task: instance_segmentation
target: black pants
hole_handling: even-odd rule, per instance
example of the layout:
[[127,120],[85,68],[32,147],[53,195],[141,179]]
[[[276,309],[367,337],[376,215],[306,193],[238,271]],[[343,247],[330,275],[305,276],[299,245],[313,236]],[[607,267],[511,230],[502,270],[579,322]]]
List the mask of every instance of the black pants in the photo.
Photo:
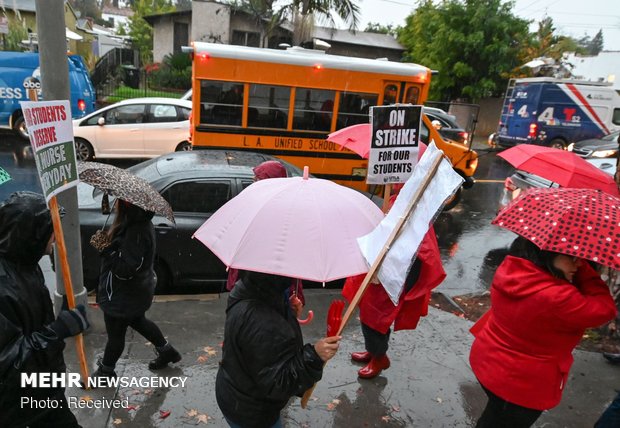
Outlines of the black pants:
[[[389,328],[385,334],[373,329],[364,323],[361,323],[362,332],[364,337],[366,351],[376,357],[381,357],[387,353],[389,346],[389,340],[391,331]],[[417,258],[409,272],[405,282],[405,286],[402,292],[402,297],[413,288],[419,277],[421,269],[421,263]]]
[[161,347],[165,345],[166,341],[159,327],[153,322],[147,319],[144,314],[138,317],[132,319],[112,317],[104,313],[104,318],[108,339],[106,345],[102,362],[103,365],[113,368],[124,350],[126,331],[129,326],[149,341],[156,347]]
[[494,394],[482,386],[488,397],[488,403],[477,423],[476,428],[530,428],[542,413],[542,411],[528,408],[517,405],[504,400]]
[[366,351],[367,351],[375,357],[381,357],[387,353],[389,341],[391,331],[389,328],[386,334],[383,334],[376,330],[375,330],[363,323],[361,323],[362,332],[364,338]]

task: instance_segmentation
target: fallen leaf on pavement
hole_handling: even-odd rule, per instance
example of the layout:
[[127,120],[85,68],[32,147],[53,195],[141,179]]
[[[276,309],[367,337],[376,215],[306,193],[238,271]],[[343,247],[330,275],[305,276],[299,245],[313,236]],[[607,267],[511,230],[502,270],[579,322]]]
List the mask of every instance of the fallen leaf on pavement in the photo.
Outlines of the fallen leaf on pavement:
[[160,415],[160,419],[164,419],[168,417],[171,413],[171,411],[169,411],[159,410]]
[[115,425],[119,425],[122,424],[122,419],[118,418],[117,418],[113,420],[113,424]]
[[188,415],[186,416],[192,417],[196,416],[198,413],[199,412],[195,409],[190,409],[186,414]]
[[206,414],[201,414],[196,417],[196,418],[198,422],[203,422],[201,423],[207,424],[210,417]]
[[400,407],[395,405],[392,405],[392,409],[394,412],[398,412],[400,411]]
[[197,359],[197,362],[201,364],[205,363],[208,359],[208,356],[206,354],[202,354],[204,355],[200,355]]
[[391,420],[390,416],[386,415],[381,418],[383,422],[387,422],[386,423],[390,421]]
[[441,397],[437,397],[436,400],[437,402],[441,404],[443,401]]
[[207,346],[208,347],[204,347],[203,350],[205,352],[210,356],[216,355],[217,353],[213,347]]

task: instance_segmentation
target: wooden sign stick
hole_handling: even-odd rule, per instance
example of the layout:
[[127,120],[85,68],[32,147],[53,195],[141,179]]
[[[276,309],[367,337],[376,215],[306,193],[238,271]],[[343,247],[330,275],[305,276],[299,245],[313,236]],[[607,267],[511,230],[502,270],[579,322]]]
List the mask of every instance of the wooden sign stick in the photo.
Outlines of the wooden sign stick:
[[[348,322],[366,290],[371,282],[392,245],[402,230],[411,214],[414,210],[426,189],[435,175],[443,158],[443,154],[439,153],[432,163],[429,173],[425,178],[422,184],[417,190],[406,209],[404,215],[400,218],[364,279],[360,287],[348,307],[343,318],[340,326],[336,335],[340,335]],[[310,398],[316,386],[316,384],[304,393],[301,402],[301,407],[305,409]]]
[[[71,277],[70,269],[67,258],[67,254],[57,200],[56,196],[53,196],[49,202],[58,253],[58,259],[60,263],[63,277],[68,307],[70,309],[74,309],[76,305]],[[88,382],[89,371],[85,354],[83,337],[82,333],[75,336],[76,349],[80,366],[83,382],[85,389],[89,389]]]

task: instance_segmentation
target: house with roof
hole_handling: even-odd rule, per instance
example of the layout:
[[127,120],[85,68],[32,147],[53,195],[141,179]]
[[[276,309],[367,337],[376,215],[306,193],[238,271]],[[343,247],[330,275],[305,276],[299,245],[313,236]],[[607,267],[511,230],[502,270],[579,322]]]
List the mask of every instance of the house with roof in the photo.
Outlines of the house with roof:
[[[181,46],[188,46],[191,41],[198,41],[249,46],[277,48],[281,43],[292,44],[293,27],[291,23],[285,22],[271,31],[268,36],[264,36],[255,16],[230,5],[211,0],[192,0],[192,10],[186,10],[147,16],[143,18],[153,27],[153,56],[155,62],[161,62],[166,55],[181,52]],[[331,54],[371,58],[385,58],[399,62],[405,48],[397,42],[395,38],[389,35],[358,31],[354,33],[347,30],[341,30],[323,27],[315,27],[312,39],[305,44],[311,46],[321,44]]]
[[[36,51],[37,38],[36,37],[37,29],[35,0],[0,0],[0,14],[9,19],[9,26],[17,24],[21,26],[28,32],[29,36],[24,42],[25,47],[29,46]],[[85,57],[90,56],[92,36],[78,26],[78,16],[67,0],[64,3],[67,46],[68,51],[79,54]]]

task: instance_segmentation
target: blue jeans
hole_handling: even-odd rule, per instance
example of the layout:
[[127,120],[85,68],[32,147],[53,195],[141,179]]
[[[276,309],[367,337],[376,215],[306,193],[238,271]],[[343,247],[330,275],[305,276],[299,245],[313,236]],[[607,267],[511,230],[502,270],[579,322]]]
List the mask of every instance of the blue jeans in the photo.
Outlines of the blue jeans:
[[603,413],[595,425],[595,428],[611,428],[620,427],[620,390],[618,394],[612,402]]
[[[235,423],[225,417],[226,421],[229,425],[232,428],[243,428],[242,426]],[[278,418],[278,419],[274,425],[270,428],[283,428],[281,420],[281,418]]]

